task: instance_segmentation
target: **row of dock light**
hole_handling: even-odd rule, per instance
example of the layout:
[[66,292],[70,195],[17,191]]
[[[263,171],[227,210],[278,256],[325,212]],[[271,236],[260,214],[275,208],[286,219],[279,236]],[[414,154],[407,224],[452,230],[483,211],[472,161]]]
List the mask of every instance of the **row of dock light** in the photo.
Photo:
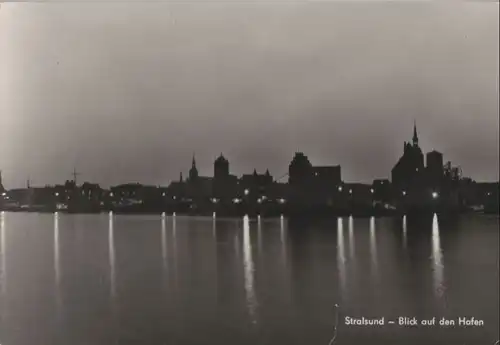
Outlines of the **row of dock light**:
[[[265,196],[263,196],[259,198],[258,197],[257,202],[260,203],[266,200],[268,198]],[[234,198],[233,201],[235,204],[242,202],[242,199],[238,198]],[[439,197],[439,193],[438,193],[434,191],[431,195],[435,199]],[[248,188],[244,190],[244,196],[248,196],[250,192]],[[218,203],[219,200],[217,198],[213,198],[211,199],[212,203]],[[282,198],[277,200],[279,201],[278,202],[282,204],[286,202],[286,200]],[[343,191],[343,187],[339,185],[338,189],[339,193]],[[402,193],[403,197],[407,195],[407,192],[403,190]],[[353,194],[353,190],[349,188],[349,194]],[[371,188],[370,191],[372,194],[375,192],[373,188]],[[115,195],[111,192],[108,196],[112,197]],[[6,197],[7,193],[3,192],[2,196]],[[57,191],[54,195],[57,197],[59,194]],[[167,193],[162,193],[162,196],[165,197]],[[171,197],[175,200],[176,200],[176,196]],[[490,194],[492,193],[488,193],[488,197]]]
[[[434,192],[431,193],[431,195],[433,199],[437,199],[439,197],[439,193],[434,191]],[[407,192],[406,191],[402,191],[402,195],[405,196],[407,195]]]

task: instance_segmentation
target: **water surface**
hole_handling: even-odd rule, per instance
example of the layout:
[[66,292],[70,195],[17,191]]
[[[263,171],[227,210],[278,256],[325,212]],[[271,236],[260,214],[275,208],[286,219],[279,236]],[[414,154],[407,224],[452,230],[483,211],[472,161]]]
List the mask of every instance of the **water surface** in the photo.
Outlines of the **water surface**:
[[[328,344],[333,335],[334,320],[339,317],[336,344],[479,345],[492,345],[498,338],[498,285],[499,217],[467,216],[456,219],[433,217],[426,219],[360,219],[346,218],[314,224],[281,219],[225,219],[147,216],[37,214],[3,213],[0,222],[0,344],[79,345],[142,344],[154,345],[232,344]],[[450,319],[465,316],[484,320],[486,326],[474,328],[407,328],[391,325],[380,327],[345,326],[344,316],[395,319],[400,316],[423,318],[444,317]]]

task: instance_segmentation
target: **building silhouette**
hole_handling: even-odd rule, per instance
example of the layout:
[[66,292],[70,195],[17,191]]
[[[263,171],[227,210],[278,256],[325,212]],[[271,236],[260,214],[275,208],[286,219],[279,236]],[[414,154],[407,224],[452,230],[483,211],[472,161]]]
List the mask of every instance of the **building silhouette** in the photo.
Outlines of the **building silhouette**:
[[341,169],[340,165],[326,166],[313,166],[306,155],[302,152],[296,152],[289,166],[289,186],[290,204],[295,208],[339,208],[346,204],[347,199],[343,192],[342,184]]
[[219,157],[215,159],[214,164],[214,174],[212,196],[213,201],[223,204],[230,204],[233,198],[235,198],[238,193],[238,178],[234,175],[230,175],[230,168],[229,161],[220,153]]
[[306,186],[310,181],[312,177],[312,173],[313,169],[311,164],[308,158],[304,153],[300,152],[296,152],[289,166],[289,173],[288,171],[289,179],[289,185],[296,188]]
[[435,150],[434,150],[426,154],[426,167],[427,181],[430,187],[438,188],[443,182],[444,173],[443,154]]
[[220,156],[215,160],[214,165],[214,178],[217,179],[221,179],[221,180],[226,178],[229,177],[229,161],[224,157],[222,153],[220,153]]
[[243,192],[242,194],[254,201],[262,197],[268,198],[271,192],[274,181],[268,170],[263,174],[258,174],[255,168],[252,174],[245,174],[241,176],[240,183],[240,193]]
[[375,179],[372,184],[373,196],[373,198],[374,202],[387,203],[391,202],[392,194],[392,187],[391,182],[387,179]]
[[411,191],[412,195],[418,192],[421,187],[423,173],[424,171],[424,156],[418,142],[418,134],[415,122],[414,127],[412,142],[404,142],[404,149],[403,154],[391,171],[391,178],[394,191],[399,194],[404,194],[408,195]]
[[197,166],[196,168],[196,164],[195,155],[193,154],[191,167],[189,171],[189,182],[192,183],[196,182],[199,176]]
[[0,169],[0,195],[4,193],[5,193],[6,190],[5,189],[3,185],[2,172]]

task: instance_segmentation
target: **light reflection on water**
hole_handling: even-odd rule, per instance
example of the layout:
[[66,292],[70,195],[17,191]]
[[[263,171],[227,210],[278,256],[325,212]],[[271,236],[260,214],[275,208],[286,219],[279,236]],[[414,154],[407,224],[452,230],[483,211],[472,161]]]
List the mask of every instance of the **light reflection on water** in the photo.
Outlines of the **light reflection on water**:
[[407,216],[405,215],[404,214],[402,222],[403,232],[403,245],[404,249],[407,249]]
[[254,287],[254,264],[252,254],[252,248],[250,234],[250,225],[248,216],[245,216],[243,220],[243,243],[244,265],[244,269],[245,287],[247,304],[252,323],[257,323],[256,313],[257,305],[257,301],[255,292]]
[[345,248],[344,237],[343,220],[340,216],[337,220],[337,266],[339,274],[340,286],[343,296],[346,291],[346,267]]
[[286,274],[287,262],[287,257],[286,236],[286,227],[284,217],[280,217],[280,237],[281,249],[282,261],[284,265],[284,269]]
[[377,247],[376,228],[376,224],[375,217],[372,216],[370,219],[369,232],[370,230],[370,247],[372,274],[375,280],[378,280],[379,273],[378,270],[378,258]]
[[[477,315],[485,319],[486,328],[475,331],[438,329],[416,339],[406,329],[372,330],[357,329],[351,332],[341,324],[337,344],[354,345],[382,336],[379,345],[391,343],[414,345],[455,345],[457,341],[440,341],[449,338],[471,344],[494,343],[497,334],[498,314],[492,299],[498,292],[498,219],[475,218],[450,225],[436,216],[423,222],[404,217],[402,230],[400,221],[340,218],[332,223],[304,226],[289,219],[229,221],[186,217],[142,217],[111,215],[76,217],[68,215],[9,214],[0,217],[1,344],[20,344],[40,343],[62,345],[69,343],[54,341],[51,335],[60,332],[71,335],[71,343],[80,344],[109,345],[112,338],[126,343],[163,344],[204,344],[203,338],[222,345],[243,344],[323,344],[328,337],[332,323],[331,307],[341,295],[341,313],[355,312],[359,315],[385,316],[396,310],[415,316],[437,315],[440,311],[444,284],[444,258],[446,258],[446,285],[453,288],[453,294],[447,294],[447,302],[465,314]],[[58,328],[45,320],[56,319],[55,302],[62,303],[64,327]],[[75,256],[65,249],[83,245]],[[31,322],[44,325],[29,334]],[[161,275],[167,279],[168,289],[163,288]],[[248,322],[257,325],[248,329]],[[255,338],[248,340],[250,331]],[[215,229],[216,239],[210,234]]]
[[163,273],[164,277],[166,277],[168,273],[168,267],[167,246],[167,241],[166,224],[166,220],[164,216],[162,216],[161,223],[161,243],[162,263]]
[[115,251],[114,228],[114,216],[110,212],[108,222],[108,240],[109,262],[110,286],[110,290],[111,298],[113,305],[116,298],[116,282]]
[[443,254],[441,246],[439,225],[438,218],[436,214],[434,214],[432,224],[432,264],[433,272],[434,290],[436,297],[441,298],[444,294],[444,273]]
[[6,257],[7,259],[6,250],[7,246],[6,245],[6,239],[5,216],[5,212],[2,211],[0,214],[0,257],[1,263],[0,281],[2,296],[6,295],[7,289],[7,282]]
[[59,224],[59,216],[58,212],[54,212],[54,239],[53,243],[54,251],[54,268],[55,278],[56,298],[56,302],[58,313],[62,312],[61,311],[61,297],[62,299],[61,292],[61,266],[60,257]]
[[354,221],[352,216],[350,216],[348,225],[349,241],[350,260],[353,261],[354,261],[355,257],[355,248],[354,229]]

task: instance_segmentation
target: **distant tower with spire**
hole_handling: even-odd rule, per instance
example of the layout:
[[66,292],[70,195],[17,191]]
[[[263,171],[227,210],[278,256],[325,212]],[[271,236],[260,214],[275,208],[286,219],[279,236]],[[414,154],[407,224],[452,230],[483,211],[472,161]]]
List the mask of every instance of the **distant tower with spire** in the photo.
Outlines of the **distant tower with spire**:
[[198,171],[196,165],[195,155],[193,152],[192,164],[191,168],[189,172],[189,179],[192,183],[193,182],[197,179],[199,175],[198,176]]
[[412,142],[413,140],[413,145],[414,147],[418,147],[418,136],[417,131],[416,120],[414,120],[414,126],[413,135]]

